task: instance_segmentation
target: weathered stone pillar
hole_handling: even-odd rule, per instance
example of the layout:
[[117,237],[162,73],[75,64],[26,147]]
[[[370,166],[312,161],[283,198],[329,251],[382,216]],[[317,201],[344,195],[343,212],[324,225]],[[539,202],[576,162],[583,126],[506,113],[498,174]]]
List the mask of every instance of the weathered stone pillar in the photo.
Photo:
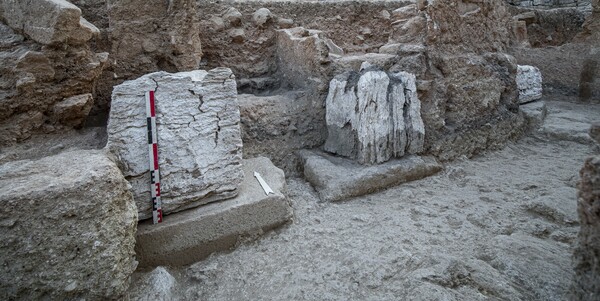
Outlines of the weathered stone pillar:
[[359,73],[353,72],[342,74],[331,80],[329,94],[326,101],[326,118],[329,134],[324,149],[329,152],[355,159],[362,164],[373,164],[386,162],[394,157],[401,157],[405,154],[416,154],[422,151],[425,131],[420,111],[420,102],[417,96],[415,76],[406,72],[388,73],[373,67],[368,67]]

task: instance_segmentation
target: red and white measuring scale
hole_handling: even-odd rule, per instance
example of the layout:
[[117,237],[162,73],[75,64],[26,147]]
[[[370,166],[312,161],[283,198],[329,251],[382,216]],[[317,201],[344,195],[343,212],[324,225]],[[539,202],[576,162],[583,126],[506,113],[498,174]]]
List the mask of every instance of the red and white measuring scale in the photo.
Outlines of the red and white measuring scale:
[[153,224],[162,223],[163,217],[161,202],[160,176],[158,158],[157,128],[156,123],[155,96],[155,91],[149,91],[145,93],[146,102],[147,132],[149,151],[149,165],[151,181],[150,188],[153,207]]

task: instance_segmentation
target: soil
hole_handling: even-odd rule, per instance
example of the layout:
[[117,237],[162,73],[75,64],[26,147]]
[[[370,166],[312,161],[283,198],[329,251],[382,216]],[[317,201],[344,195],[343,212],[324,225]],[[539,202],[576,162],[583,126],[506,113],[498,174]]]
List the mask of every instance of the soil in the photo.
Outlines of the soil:
[[[463,159],[447,164],[444,172],[432,177],[340,203],[321,202],[312,187],[300,178],[288,178],[288,194],[295,212],[294,222],[257,240],[250,240],[231,252],[214,254],[206,260],[186,267],[167,268],[177,281],[171,298],[190,300],[567,300],[573,273],[571,256],[578,229],[576,186],[583,160],[599,150],[597,146],[556,138],[552,140],[531,134],[499,151],[490,152],[472,159]],[[571,111],[569,120],[577,120],[581,113],[595,112],[598,119],[600,106],[587,106],[579,112]],[[550,102],[549,117],[557,113],[561,103]]]

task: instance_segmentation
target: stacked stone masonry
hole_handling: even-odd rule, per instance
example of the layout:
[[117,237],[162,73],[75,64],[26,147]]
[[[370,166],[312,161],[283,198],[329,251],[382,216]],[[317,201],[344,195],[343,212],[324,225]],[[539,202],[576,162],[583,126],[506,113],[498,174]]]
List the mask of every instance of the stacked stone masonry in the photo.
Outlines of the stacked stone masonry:
[[100,30],[81,17],[81,10],[69,2],[62,0],[19,1],[13,0],[2,0],[0,4],[0,79],[0,103],[2,107],[0,114],[0,144],[5,145],[13,144],[27,139],[36,133],[51,133],[75,127],[82,127],[94,101],[90,94],[94,91],[95,84],[107,62],[108,53],[94,53],[87,44]]

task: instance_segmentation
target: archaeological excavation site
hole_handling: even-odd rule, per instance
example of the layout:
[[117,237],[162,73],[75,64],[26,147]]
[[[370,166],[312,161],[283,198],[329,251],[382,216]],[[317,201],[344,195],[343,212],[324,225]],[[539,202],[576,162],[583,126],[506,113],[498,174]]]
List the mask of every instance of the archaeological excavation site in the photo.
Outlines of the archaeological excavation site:
[[445,300],[600,300],[600,0],[9,0],[0,0],[0,300],[217,300],[221,301],[254,300]]

